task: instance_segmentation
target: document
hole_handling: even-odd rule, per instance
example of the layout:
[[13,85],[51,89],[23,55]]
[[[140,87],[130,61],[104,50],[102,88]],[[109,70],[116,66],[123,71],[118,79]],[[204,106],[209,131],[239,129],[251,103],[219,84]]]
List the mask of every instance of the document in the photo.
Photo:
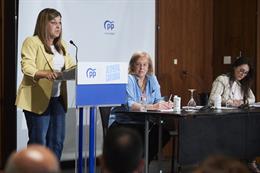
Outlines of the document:
[[250,104],[250,107],[260,107],[260,102],[255,102],[257,103]]
[[171,109],[161,109],[158,111],[163,112],[173,112],[175,110]]
[[203,106],[194,106],[196,107],[192,106],[183,106],[182,108],[186,110],[186,109],[190,109],[197,110],[201,109]]
[[63,72],[62,70],[62,75],[55,80],[75,80],[76,70],[76,65],[68,69],[65,69]]

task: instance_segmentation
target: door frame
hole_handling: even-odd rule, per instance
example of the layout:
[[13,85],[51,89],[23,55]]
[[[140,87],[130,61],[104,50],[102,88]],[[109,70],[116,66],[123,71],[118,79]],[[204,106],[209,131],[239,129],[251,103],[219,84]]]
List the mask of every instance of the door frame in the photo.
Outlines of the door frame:
[[260,101],[260,11],[259,13],[260,7],[260,0],[257,0],[257,47],[256,51],[257,49],[256,56],[257,54],[256,61],[256,100],[259,101]]

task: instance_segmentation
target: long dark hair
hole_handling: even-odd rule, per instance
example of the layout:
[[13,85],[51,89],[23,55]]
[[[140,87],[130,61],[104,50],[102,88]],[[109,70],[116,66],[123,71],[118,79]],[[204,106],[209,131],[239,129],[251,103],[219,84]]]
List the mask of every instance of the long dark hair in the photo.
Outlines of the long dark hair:
[[[47,28],[48,22],[55,18],[59,16],[62,17],[60,13],[55,9],[49,8],[45,8],[39,13],[36,24],[34,32],[34,35],[37,35],[44,45],[45,51],[50,54],[53,54],[50,47],[47,43]],[[54,45],[54,46],[58,52],[64,55],[66,54],[65,49],[61,43],[62,31],[61,29],[61,33],[59,37],[54,39],[53,43]]]
[[248,58],[244,57],[240,57],[234,61],[232,65],[232,67],[228,75],[230,78],[230,86],[232,86],[232,84],[235,80],[235,68],[237,67],[245,64],[249,66],[249,70],[246,76],[241,80],[240,79],[241,87],[241,92],[244,96],[243,100],[246,101],[249,95],[249,92],[253,77],[254,71],[250,62]]

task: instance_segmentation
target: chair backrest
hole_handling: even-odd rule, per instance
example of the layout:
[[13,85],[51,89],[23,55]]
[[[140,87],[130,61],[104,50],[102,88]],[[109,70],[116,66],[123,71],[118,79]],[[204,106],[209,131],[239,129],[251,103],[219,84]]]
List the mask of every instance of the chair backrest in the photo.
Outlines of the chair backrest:
[[109,107],[99,107],[101,118],[103,130],[103,136],[105,136],[107,132],[108,128],[109,121],[109,117],[111,110],[112,107],[108,106]]

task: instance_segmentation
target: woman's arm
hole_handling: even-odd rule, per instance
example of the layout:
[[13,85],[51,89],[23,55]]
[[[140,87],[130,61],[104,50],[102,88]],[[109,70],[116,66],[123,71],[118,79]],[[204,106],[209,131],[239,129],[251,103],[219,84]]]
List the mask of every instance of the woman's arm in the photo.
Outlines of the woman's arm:
[[21,53],[21,66],[22,72],[26,75],[32,77],[33,79],[35,75],[38,70],[36,66],[37,47],[37,43],[30,37],[24,41],[24,42],[22,46]]
[[37,50],[40,46],[40,43],[32,37],[28,37],[24,42],[22,47],[21,54],[22,59],[21,61],[21,65],[22,71],[24,74],[25,75],[31,77],[33,81],[38,80],[42,78],[45,78],[49,80],[53,80],[60,76],[62,74],[59,72],[54,72],[50,70],[40,70],[38,69],[36,64],[37,58]]
[[[220,95],[221,97],[224,91],[225,87],[225,86],[221,77],[220,75],[213,83],[212,86],[211,93],[210,91],[209,103],[213,104],[216,97],[216,96]],[[225,101],[222,96],[222,102],[226,102]]]
[[42,79],[40,78],[45,78],[49,80],[54,80],[58,78],[58,77],[62,75],[62,72],[57,72],[42,70],[40,70],[36,72],[34,76],[34,79],[37,80]]

